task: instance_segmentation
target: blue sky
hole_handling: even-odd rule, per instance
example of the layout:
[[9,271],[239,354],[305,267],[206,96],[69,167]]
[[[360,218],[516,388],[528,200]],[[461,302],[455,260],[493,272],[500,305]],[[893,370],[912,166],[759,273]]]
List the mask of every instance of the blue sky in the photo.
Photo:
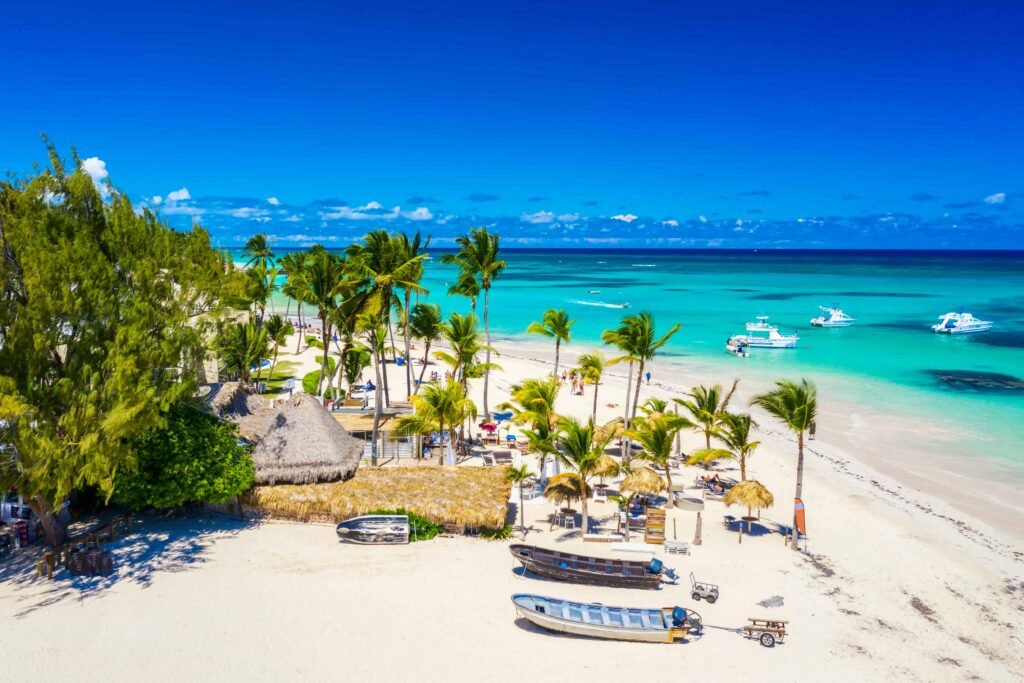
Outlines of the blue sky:
[[41,12],[25,3],[5,8],[0,40],[9,59],[0,93],[0,167],[22,175],[45,156],[38,135],[45,131],[64,150],[73,144],[96,172],[182,227],[197,219],[226,247],[261,229],[290,244],[342,242],[372,227],[419,228],[443,240],[469,225],[494,225],[518,245],[1024,247],[1024,53],[1018,41],[1024,27],[1022,3],[906,2],[807,3],[790,1],[709,3],[539,2],[191,2],[147,6],[138,2],[70,3],[54,0]]

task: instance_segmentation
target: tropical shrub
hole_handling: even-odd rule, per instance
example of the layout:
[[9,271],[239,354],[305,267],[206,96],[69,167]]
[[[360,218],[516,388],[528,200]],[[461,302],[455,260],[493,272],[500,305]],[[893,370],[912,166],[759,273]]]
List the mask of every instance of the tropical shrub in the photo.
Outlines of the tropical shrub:
[[432,521],[422,516],[404,509],[403,507],[391,510],[380,509],[372,511],[366,514],[377,515],[408,515],[410,526],[410,542],[430,540],[434,538],[443,531],[443,526]]

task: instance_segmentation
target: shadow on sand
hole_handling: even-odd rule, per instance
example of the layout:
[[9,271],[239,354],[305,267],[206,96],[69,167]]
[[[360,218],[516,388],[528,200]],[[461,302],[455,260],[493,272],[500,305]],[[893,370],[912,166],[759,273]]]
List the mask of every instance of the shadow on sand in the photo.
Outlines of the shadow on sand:
[[24,549],[0,564],[0,584],[13,587],[19,608],[13,616],[24,617],[39,609],[67,600],[101,596],[113,586],[128,582],[148,587],[158,573],[184,571],[206,562],[207,549],[214,541],[235,536],[245,529],[257,526],[259,522],[214,516],[174,519],[141,516],[133,519],[133,532],[101,546],[113,553],[115,569],[110,576],[72,576],[66,567],[58,567],[51,581],[36,575],[36,563],[45,549],[35,547]]

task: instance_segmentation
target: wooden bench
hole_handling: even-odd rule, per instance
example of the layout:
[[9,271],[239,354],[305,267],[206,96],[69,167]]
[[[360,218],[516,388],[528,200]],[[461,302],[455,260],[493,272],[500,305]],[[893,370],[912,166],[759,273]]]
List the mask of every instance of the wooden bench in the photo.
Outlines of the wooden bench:
[[586,542],[598,542],[607,543],[622,542],[624,538],[622,534],[584,534],[582,539]]
[[689,543],[684,541],[678,541],[664,540],[664,548],[667,553],[689,555],[690,551]]

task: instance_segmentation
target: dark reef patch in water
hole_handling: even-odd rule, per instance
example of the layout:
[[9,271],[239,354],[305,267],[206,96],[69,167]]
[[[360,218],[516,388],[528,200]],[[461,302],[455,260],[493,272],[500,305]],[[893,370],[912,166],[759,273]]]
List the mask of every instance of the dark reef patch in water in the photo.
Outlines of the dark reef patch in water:
[[1001,373],[978,371],[952,370],[925,370],[928,374],[945,387],[959,391],[974,393],[1011,393],[1024,392],[1024,379]]
[[746,293],[755,292],[758,290],[746,288],[729,288],[724,291]]
[[818,296],[812,293],[764,293],[746,297],[749,300],[774,301],[778,301],[789,300],[802,297]]
[[931,322],[897,321],[890,321],[888,322],[870,323],[865,326],[876,328],[882,328],[903,330],[930,331]]
[[[836,292],[832,296],[841,297],[864,297],[887,298],[907,298],[914,299],[933,298],[937,295],[922,293],[883,292],[859,291],[847,291],[845,292]],[[827,296],[827,294],[822,295]]]
[[1017,330],[1001,331],[990,331],[971,336],[973,342],[995,347],[1008,348],[1024,348],[1024,330]]

